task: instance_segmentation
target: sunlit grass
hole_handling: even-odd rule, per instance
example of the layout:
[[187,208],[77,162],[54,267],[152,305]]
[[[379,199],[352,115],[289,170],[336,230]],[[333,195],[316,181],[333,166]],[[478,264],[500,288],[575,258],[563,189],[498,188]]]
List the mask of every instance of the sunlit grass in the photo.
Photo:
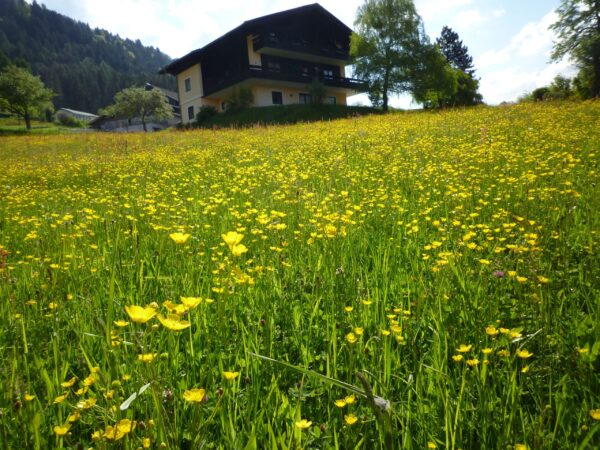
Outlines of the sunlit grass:
[[9,448],[265,448],[384,448],[390,432],[356,373],[360,372],[379,399],[389,401],[393,445],[398,448],[597,448],[600,444],[600,264],[597,252],[600,223],[599,177],[600,103],[511,106],[431,113],[406,113],[285,127],[131,135],[107,134],[5,137],[0,144],[0,447]]

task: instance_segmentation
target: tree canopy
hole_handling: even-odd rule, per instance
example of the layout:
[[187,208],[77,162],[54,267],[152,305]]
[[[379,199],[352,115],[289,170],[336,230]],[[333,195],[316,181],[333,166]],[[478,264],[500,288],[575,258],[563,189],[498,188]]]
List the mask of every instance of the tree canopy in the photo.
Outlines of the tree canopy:
[[36,117],[43,116],[46,110],[52,110],[53,108],[51,101],[54,95],[53,91],[45,87],[40,78],[33,75],[25,69],[14,66],[7,66],[0,74],[0,109],[23,118],[25,121],[27,129],[31,129],[31,118]]
[[468,49],[459,38],[458,34],[449,27],[444,25],[441,32],[441,35],[436,41],[441,51],[452,66],[452,67],[470,75],[473,76],[475,71],[473,69],[473,58],[468,54]]
[[153,118],[157,120],[164,120],[172,117],[172,108],[169,104],[166,95],[160,90],[156,88],[149,89],[142,87],[131,87],[118,92],[115,96],[113,104],[101,111],[103,115],[128,119],[139,118],[141,119],[144,131],[147,131],[146,123],[149,118]]
[[579,83],[589,82],[589,96],[594,97],[600,97],[600,0],[563,0],[557,11],[558,19],[551,27],[558,35],[552,53],[552,59],[556,61],[568,56],[577,64],[580,69]]
[[353,58],[355,76],[367,81],[369,86],[369,96],[374,106],[382,106],[384,110],[388,110],[389,95],[412,91],[415,72],[421,58],[424,48],[428,43],[421,19],[417,12],[412,0],[367,0],[358,10],[355,22],[356,31],[351,37],[351,54]]

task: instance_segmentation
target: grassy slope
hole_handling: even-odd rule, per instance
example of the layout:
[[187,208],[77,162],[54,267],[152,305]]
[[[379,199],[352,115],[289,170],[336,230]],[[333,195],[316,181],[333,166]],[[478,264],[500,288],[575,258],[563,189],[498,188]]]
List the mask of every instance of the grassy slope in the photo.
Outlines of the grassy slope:
[[[600,264],[597,254],[600,225],[599,181],[600,103],[524,105],[414,114],[397,114],[283,127],[132,135],[103,134],[6,137],[0,150],[0,311],[0,442],[7,447],[112,447],[115,423],[127,418],[139,424],[119,442],[120,448],[137,449],[145,438],[169,448],[198,448],[203,444],[229,448],[383,448],[382,433],[365,398],[351,399],[346,390],[250,356],[252,351],[357,385],[356,371],[365,371],[377,394],[390,400],[393,443],[398,448],[536,448],[599,448]],[[172,332],[156,319],[134,324],[123,306],[157,304],[159,313],[166,317],[168,300],[180,305],[180,296],[201,298],[200,304],[181,317],[192,327]],[[198,404],[185,401],[184,392],[192,388],[205,388],[206,401]],[[226,245],[221,234],[237,229],[244,248]],[[118,406],[147,382],[151,387],[122,412]],[[80,413],[64,437],[58,436],[70,414]],[[190,235],[185,243],[177,245],[169,236],[176,231]],[[223,371],[240,372],[229,382]],[[301,418],[313,423],[301,430]],[[72,387],[60,385],[75,376]]]

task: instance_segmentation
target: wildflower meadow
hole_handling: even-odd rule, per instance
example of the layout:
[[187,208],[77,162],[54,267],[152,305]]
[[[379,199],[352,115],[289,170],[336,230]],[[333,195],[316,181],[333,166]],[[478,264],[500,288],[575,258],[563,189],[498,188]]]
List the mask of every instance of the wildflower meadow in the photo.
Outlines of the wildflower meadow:
[[600,449],[600,102],[567,102],[390,114],[300,125],[141,134],[74,134],[4,137],[0,142],[0,448],[191,449]]

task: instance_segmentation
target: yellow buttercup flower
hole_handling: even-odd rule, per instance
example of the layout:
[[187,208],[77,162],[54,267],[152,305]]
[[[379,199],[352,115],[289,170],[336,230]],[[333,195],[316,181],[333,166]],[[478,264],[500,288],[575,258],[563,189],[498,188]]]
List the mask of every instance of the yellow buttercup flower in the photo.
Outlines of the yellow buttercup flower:
[[486,334],[490,336],[495,336],[499,334],[499,332],[497,328],[493,326],[487,326],[485,330]]
[[107,426],[105,430],[103,435],[105,439],[115,441],[119,440],[132,431],[135,427],[135,422],[128,419],[123,419],[113,426]]
[[89,409],[93,407],[96,403],[97,402],[96,398],[90,398],[88,399],[79,401],[76,406],[79,409]]
[[592,409],[594,410],[590,410],[589,413],[593,420],[600,421],[600,409]]
[[309,428],[312,424],[312,421],[309,421],[305,419],[302,419],[302,420],[295,422],[296,427],[302,430]]
[[206,394],[206,393],[205,389],[201,388],[195,388],[188,390],[184,391],[183,397],[185,401],[193,403],[199,403],[204,401]]
[[240,256],[248,251],[247,247],[242,244],[237,244],[239,245],[236,245],[231,249],[233,256]]
[[120,431],[126,434],[134,430],[135,428],[135,422],[130,420],[131,419],[122,419],[116,424],[116,428]]
[[516,353],[519,358],[524,359],[531,358],[529,357],[533,356],[533,353],[531,353],[527,350],[525,349],[521,349],[523,350],[517,350],[517,352]]
[[457,350],[457,352],[462,353],[466,353],[470,351],[472,347],[472,345],[469,345],[461,344]]
[[132,321],[138,323],[143,323],[147,322],[153,318],[156,314],[156,310],[151,306],[146,307],[142,307],[137,305],[129,305],[124,307],[126,311]]
[[354,404],[356,401],[356,397],[353,393],[352,395],[346,396],[344,399],[345,403],[349,405]]
[[117,321],[113,321],[113,324],[118,327],[125,327],[129,325],[129,322],[122,320],[115,320]]
[[58,396],[54,399],[54,403],[56,404],[61,403],[68,397],[69,393],[67,392],[62,395]]
[[35,395],[29,394],[25,394],[24,396],[24,400],[28,402],[29,402],[35,399],[36,397]]
[[348,343],[353,344],[356,342],[357,342],[358,337],[357,339],[356,335],[352,332],[351,332],[347,334],[345,338]]
[[345,407],[347,404],[345,400],[346,399],[338,399],[340,400],[335,400],[334,403],[336,407],[341,408]]
[[63,436],[67,434],[71,426],[71,424],[69,423],[67,423],[61,426],[58,425],[53,428],[54,433],[58,436]]
[[229,381],[233,381],[234,380],[239,376],[239,372],[224,371],[223,374],[222,372],[224,378]]
[[242,241],[244,237],[244,235],[239,233],[235,231],[231,231],[224,234],[222,234],[222,238],[225,243],[227,244],[230,249],[232,249]]
[[355,424],[358,420],[358,418],[353,414],[349,414],[344,416],[344,420],[346,424],[351,425]]
[[172,233],[168,236],[177,244],[185,244],[191,236],[190,234],[180,233],[182,232],[175,232],[177,233]]
[[156,353],[149,353],[145,354],[139,354],[138,356],[138,360],[143,362],[145,363],[149,363],[153,361],[157,355]]
[[189,321],[181,320],[177,314],[171,314],[166,317],[162,316],[163,315],[158,315],[158,319],[164,327],[170,330],[175,331],[180,331],[189,328],[191,325]]
[[61,385],[62,387],[69,388],[73,386],[76,382],[77,381],[77,377],[72,377],[70,380],[62,382]]
[[202,302],[202,298],[198,297],[180,297],[180,300],[183,305],[188,308],[191,309],[195,308]]

